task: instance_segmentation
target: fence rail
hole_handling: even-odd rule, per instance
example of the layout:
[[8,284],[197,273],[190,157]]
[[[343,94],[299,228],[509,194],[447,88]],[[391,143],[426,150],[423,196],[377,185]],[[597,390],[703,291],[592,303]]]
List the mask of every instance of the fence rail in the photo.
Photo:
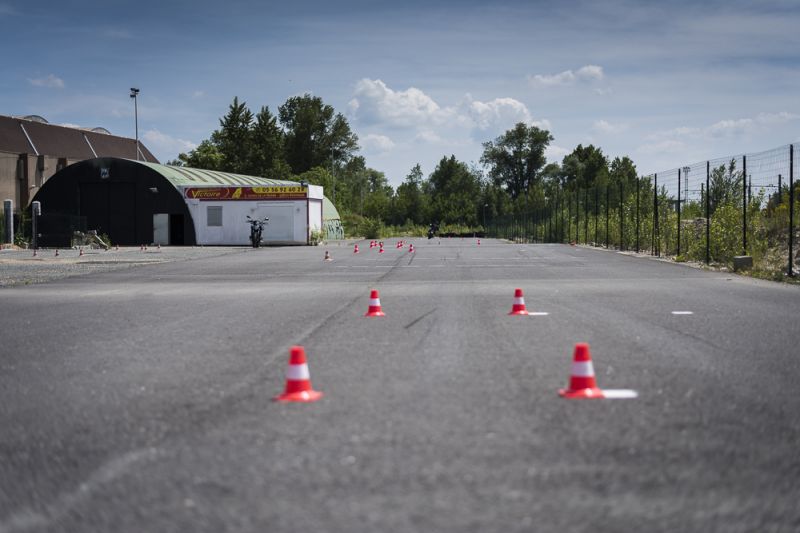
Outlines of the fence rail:
[[519,214],[496,218],[487,223],[487,235],[526,242],[572,242],[675,257],[679,260],[693,260],[730,265],[734,256],[749,255],[766,270],[783,271],[790,276],[795,276],[795,213],[798,201],[798,143],[758,153],[737,155],[687,165],[626,181],[608,179],[588,187],[580,187],[573,183],[562,183],[547,195],[542,204]]

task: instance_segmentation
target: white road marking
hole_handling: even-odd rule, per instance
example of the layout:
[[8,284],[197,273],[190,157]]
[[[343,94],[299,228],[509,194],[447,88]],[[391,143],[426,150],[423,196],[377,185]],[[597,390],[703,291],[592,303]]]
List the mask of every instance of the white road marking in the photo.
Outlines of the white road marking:
[[676,315],[693,315],[693,312],[691,311],[672,311],[671,314]]
[[638,397],[638,393],[633,390],[620,389],[616,390],[612,389],[602,389],[602,394],[605,399],[630,399]]
[[547,312],[528,312],[528,315],[531,316],[546,316],[550,314]]

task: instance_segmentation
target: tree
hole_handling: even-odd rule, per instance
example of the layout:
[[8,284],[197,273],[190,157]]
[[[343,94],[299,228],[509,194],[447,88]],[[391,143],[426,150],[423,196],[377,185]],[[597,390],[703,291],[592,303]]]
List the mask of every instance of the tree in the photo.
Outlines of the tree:
[[[736,159],[731,159],[727,167],[723,164],[715,168],[711,171],[709,182],[709,209],[712,214],[723,205],[736,205],[741,206],[742,200],[742,171],[736,171]],[[704,196],[702,201],[705,202]]]
[[347,120],[331,106],[323,103],[322,99],[308,94],[292,97],[279,107],[279,118],[285,132],[285,154],[287,162],[295,174],[299,174],[317,166],[332,166],[334,162],[344,166],[353,156],[354,152],[358,150],[357,137],[351,130]]
[[250,142],[250,166],[255,175],[275,179],[288,179],[290,172],[289,165],[284,161],[283,146],[283,133],[277,122],[277,117],[271,113],[268,106],[263,106],[255,118],[255,122],[252,126]]
[[229,107],[228,114],[220,120],[220,130],[215,131],[211,137],[212,142],[216,145],[222,157],[222,169],[229,172],[243,174],[253,174],[254,170],[251,158],[251,129],[253,122],[253,114],[247,107],[245,102],[239,103],[237,96]]
[[181,162],[180,166],[184,166],[201,169],[212,170],[223,170],[223,157],[216,145],[211,140],[203,140],[196,148],[188,153],[180,153],[177,159]]
[[483,143],[484,151],[480,162],[489,168],[489,175],[495,183],[504,187],[513,199],[524,194],[541,182],[539,172],[546,163],[545,150],[553,138],[548,131],[520,122],[493,141]]
[[478,204],[480,197],[480,177],[464,163],[457,160],[454,155],[449,158],[443,157],[428,180],[432,206],[432,218],[444,224],[457,224],[478,225]]
[[428,222],[427,205],[427,197],[423,195],[422,187],[424,179],[420,165],[416,164],[409,173],[402,184],[398,186],[396,193],[398,223],[402,223],[408,220],[415,224],[424,224]]
[[629,157],[625,156],[621,158],[617,157],[611,162],[609,175],[613,182],[622,183],[626,190],[630,191],[635,187],[636,181],[638,178],[636,167],[632,160]]
[[567,184],[573,188],[586,188],[591,187],[600,182],[604,182],[608,174],[608,159],[603,155],[602,150],[591,145],[585,147],[578,145],[572,152],[563,158],[561,168]]

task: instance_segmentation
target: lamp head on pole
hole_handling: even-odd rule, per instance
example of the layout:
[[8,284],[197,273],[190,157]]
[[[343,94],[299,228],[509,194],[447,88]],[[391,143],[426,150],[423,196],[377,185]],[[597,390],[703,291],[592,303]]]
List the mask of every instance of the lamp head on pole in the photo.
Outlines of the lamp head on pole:
[[130,97],[132,98],[136,98],[138,94],[141,91],[137,88],[130,88]]

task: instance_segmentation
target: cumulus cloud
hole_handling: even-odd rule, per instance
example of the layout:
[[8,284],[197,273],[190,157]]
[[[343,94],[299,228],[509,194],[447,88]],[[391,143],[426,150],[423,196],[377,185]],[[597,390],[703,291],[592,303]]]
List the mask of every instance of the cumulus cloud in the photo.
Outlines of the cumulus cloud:
[[446,114],[434,100],[417,88],[412,87],[404,91],[396,91],[391,89],[381,80],[362,79],[356,85],[353,98],[348,105],[352,115],[365,124],[382,123],[394,126],[408,127],[431,122],[437,122],[442,120]]
[[29,78],[28,80],[30,84],[37,87],[41,87],[54,88],[61,89],[65,87],[64,81],[58,77],[53,74],[49,74],[49,75],[43,78],[39,78],[33,79]]
[[564,148],[556,145],[549,145],[545,150],[545,156],[547,160],[551,162],[555,162],[561,160],[565,156],[570,153],[570,150]]
[[441,105],[421,90],[413,87],[405,90],[394,90],[380,80],[361,79],[356,85],[354,96],[349,105],[350,113],[356,121],[366,125],[380,124],[386,127],[403,128],[415,128],[419,130],[416,139],[427,143],[443,141],[438,130],[445,128],[455,128],[477,135],[484,139],[488,136],[498,135],[519,122],[547,129],[552,128],[548,120],[534,120],[531,113],[525,104],[515,99],[506,97],[485,101],[476,100],[467,94],[462,101],[455,105],[447,106]]
[[155,129],[145,131],[142,138],[148,148],[153,152],[157,154],[175,154],[168,157],[173,157],[179,153],[191,151],[197,147],[196,143],[182,139],[170,136]]
[[760,113],[754,117],[749,117],[734,119],[724,119],[705,127],[680,127],[654,133],[648,136],[646,140],[655,142],[673,139],[708,139],[737,136],[743,134],[761,131],[767,127],[800,120],[800,114],[783,111],[776,113]]
[[395,144],[389,137],[378,134],[368,134],[360,139],[362,146],[366,151],[371,152],[385,153],[394,148]]
[[645,155],[669,153],[684,153],[688,147],[683,141],[672,139],[659,141],[645,144],[639,147],[637,151]]
[[576,71],[568,70],[555,74],[543,74],[529,75],[528,80],[531,85],[535,87],[547,87],[567,85],[571,85],[580,82],[600,81],[604,79],[604,72],[602,67],[597,65],[585,65]]
[[609,122],[605,120],[599,120],[594,122],[593,126],[593,130],[603,134],[614,134],[619,133],[627,129],[627,125],[620,123],[614,124]]

